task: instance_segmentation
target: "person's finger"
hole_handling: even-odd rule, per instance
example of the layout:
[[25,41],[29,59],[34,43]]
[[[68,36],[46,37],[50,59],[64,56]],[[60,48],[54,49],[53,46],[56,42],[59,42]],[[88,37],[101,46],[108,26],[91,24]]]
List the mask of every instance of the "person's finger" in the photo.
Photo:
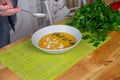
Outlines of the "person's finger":
[[0,5],[0,10],[4,10],[9,9],[12,7],[8,5]]
[[7,4],[6,3],[6,0],[0,0],[0,4],[3,5]]
[[7,13],[11,15],[18,13],[20,10],[19,8],[13,8],[15,9],[11,9],[4,11]]
[[15,9],[10,9],[2,11],[0,13],[2,16],[8,16],[13,15],[20,11],[20,8],[13,8]]
[[6,0],[6,5],[12,6],[10,7],[13,8],[13,4],[11,0]]

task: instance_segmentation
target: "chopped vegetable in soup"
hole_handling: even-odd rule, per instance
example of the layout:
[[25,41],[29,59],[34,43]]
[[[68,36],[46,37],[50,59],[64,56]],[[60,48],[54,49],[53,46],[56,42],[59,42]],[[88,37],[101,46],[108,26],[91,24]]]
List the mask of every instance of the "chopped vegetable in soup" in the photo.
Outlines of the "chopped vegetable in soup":
[[44,36],[40,39],[38,44],[39,44],[40,47],[47,49],[54,50],[59,49],[63,49],[71,46],[75,44],[76,42],[76,40],[74,36],[68,33],[62,32],[54,32],[56,33],[51,33]]

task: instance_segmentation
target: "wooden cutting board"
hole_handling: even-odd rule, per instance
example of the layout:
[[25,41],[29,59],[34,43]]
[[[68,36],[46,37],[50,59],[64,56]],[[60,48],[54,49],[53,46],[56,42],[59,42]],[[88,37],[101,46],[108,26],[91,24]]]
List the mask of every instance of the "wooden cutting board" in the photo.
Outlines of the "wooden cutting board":
[[[62,74],[58,76],[55,80],[120,80],[120,32],[117,32],[113,31],[108,34],[113,38],[111,39],[103,45],[97,49],[92,53],[76,64]],[[1,63],[0,66],[0,80],[23,80],[15,74],[5,66]],[[9,49],[9,48],[18,44],[25,40],[31,38],[29,37],[22,39],[7,46],[1,49],[0,50],[3,51]]]
[[81,61],[79,62],[68,70],[66,71],[62,74],[57,77],[56,80],[120,80],[120,32],[117,33],[113,31],[109,35],[113,38],[106,43],[96,50],[91,54],[85,58]]

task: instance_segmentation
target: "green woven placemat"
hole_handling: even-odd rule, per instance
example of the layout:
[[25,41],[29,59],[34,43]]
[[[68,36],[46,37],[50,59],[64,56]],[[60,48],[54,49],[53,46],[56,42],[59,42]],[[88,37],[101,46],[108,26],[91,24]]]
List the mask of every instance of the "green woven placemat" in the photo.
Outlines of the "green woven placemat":
[[[79,61],[96,49],[96,47],[92,46],[93,45],[88,43],[84,40],[80,40],[82,41],[73,49],[69,52],[63,54],[55,55],[50,54],[46,53],[45,53],[34,47],[30,40],[28,40],[24,42],[14,47],[13,47],[6,51],[2,52],[0,52],[0,61],[8,67],[24,80],[54,80],[57,76],[61,74],[66,70]],[[102,42],[101,45],[103,44]]]

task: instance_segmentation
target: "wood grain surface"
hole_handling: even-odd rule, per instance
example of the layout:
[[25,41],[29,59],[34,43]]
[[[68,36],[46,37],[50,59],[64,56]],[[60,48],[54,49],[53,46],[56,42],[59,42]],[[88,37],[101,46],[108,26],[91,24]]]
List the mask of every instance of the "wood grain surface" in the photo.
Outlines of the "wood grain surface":
[[[80,61],[76,64],[74,65],[66,71],[55,78],[55,80],[120,80],[120,30],[119,32],[111,31],[110,30],[109,34],[112,38],[107,42],[101,46],[89,55]],[[22,79],[8,68],[4,65],[5,64],[0,63],[0,80],[22,80]],[[17,45],[17,44],[21,43],[26,40],[30,38],[31,36],[31,35],[29,36],[12,43],[11,44],[6,46],[2,48],[0,48],[0,52],[3,51],[5,51],[12,47]],[[67,20],[63,20],[62,22],[66,21]],[[55,23],[57,24],[61,23],[60,21],[59,23]]]
[[[76,64],[70,68],[62,74],[58,76],[58,77],[54,79],[57,80],[119,80],[120,78],[120,32],[111,31],[110,33],[109,31],[109,35],[113,38],[111,39],[107,42],[101,46],[92,53]],[[0,64],[0,80],[23,80],[19,77],[8,68],[1,63]],[[24,38],[9,45],[1,49],[0,50],[3,51],[7,50],[12,47],[30,38],[30,36],[25,38]]]

